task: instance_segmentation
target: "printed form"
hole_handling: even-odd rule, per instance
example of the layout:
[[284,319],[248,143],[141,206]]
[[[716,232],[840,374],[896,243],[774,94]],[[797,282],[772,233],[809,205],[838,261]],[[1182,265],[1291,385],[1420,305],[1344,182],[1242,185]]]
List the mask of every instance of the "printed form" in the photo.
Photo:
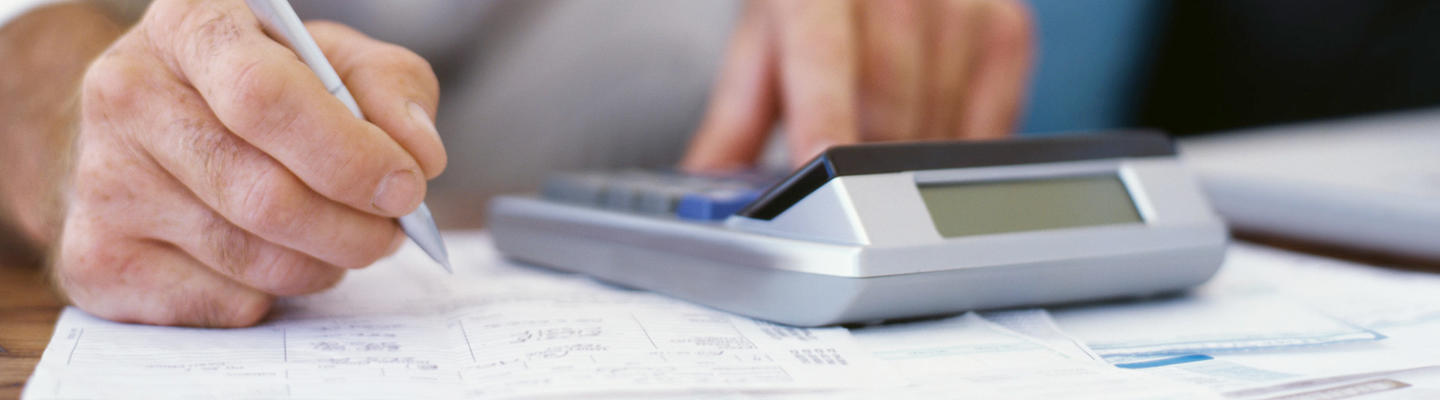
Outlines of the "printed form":
[[498,260],[484,236],[460,236],[450,245],[461,267],[453,277],[414,264],[428,262],[416,248],[408,247],[396,256],[351,275],[335,289],[321,294],[284,300],[269,321],[253,328],[223,330],[127,325],[101,320],[71,307],[62,313],[55,334],[23,394],[29,399],[138,398],[476,398],[584,395],[630,395],[704,390],[783,391],[872,387],[898,384],[843,328],[808,329],[780,326],[723,313],[649,293],[615,288],[572,275],[509,266]]

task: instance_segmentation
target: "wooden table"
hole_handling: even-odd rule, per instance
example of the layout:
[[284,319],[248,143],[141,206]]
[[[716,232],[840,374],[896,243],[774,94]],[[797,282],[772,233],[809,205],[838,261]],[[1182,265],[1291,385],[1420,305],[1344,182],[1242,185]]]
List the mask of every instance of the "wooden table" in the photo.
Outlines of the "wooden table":
[[50,290],[44,279],[41,269],[33,265],[19,265],[0,259],[0,345],[4,350],[0,355],[0,399],[18,398],[23,387],[46,347],[63,304]]

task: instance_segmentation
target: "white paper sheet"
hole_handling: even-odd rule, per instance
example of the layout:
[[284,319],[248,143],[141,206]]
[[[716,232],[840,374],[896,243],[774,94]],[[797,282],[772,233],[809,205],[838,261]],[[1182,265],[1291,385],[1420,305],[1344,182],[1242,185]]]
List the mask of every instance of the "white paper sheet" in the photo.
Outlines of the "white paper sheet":
[[1047,311],[1043,309],[1020,309],[1016,310],[993,311],[981,313],[981,317],[989,322],[1029,338],[1067,356],[1079,360],[1103,361],[1102,357],[1096,353],[1079,339],[1061,330]]
[[[269,322],[249,329],[213,330],[124,325],[98,320],[72,308],[63,313],[55,335],[24,393],[30,399],[143,398],[446,398],[559,397],[764,399],[903,398],[1208,398],[1222,392],[1239,399],[1311,393],[1321,396],[1355,391],[1405,395],[1435,393],[1440,375],[1432,366],[1440,362],[1440,302],[1418,302],[1440,292],[1440,280],[1430,275],[1379,271],[1240,244],[1233,249],[1224,273],[1188,297],[1063,309],[1055,322],[1045,310],[1003,311],[858,328],[853,337],[842,328],[796,329],[749,320],[656,295],[606,286],[574,275],[511,266],[498,259],[483,235],[452,235],[450,247],[458,268],[455,276],[445,275],[414,248],[350,277],[332,292],[283,300]],[[1095,359],[1098,352],[1110,362],[1139,361],[1201,352],[1212,359],[1124,370]]]
[[[727,393],[704,396],[680,396],[673,399],[730,400],[964,399],[1219,399],[1220,395],[1203,387],[1156,376],[1116,368],[1072,350],[1057,351],[1042,337],[1029,336],[993,323],[977,314],[971,313],[956,317],[862,327],[852,331],[864,347],[875,353],[889,369],[895,370],[910,380],[911,385],[895,388],[794,393]],[[1014,320],[1027,319],[1026,326],[1043,326],[1050,317],[1042,310],[1028,310],[1005,318]]]
[[1440,274],[1373,267],[1330,258],[1320,257],[1242,243],[1232,246],[1229,253],[1232,259],[1239,259],[1235,264],[1244,268],[1218,282],[1230,292],[1274,292],[1309,305],[1322,312],[1353,324],[1384,332],[1383,328],[1440,319]]
[[[1025,335],[990,322],[976,314],[971,314],[940,320],[868,327],[852,331],[855,337],[885,363],[911,381],[913,385],[902,391],[888,390],[883,393],[902,398],[1115,399],[1181,399],[1218,397],[1212,392],[1196,386],[1119,369],[1079,353],[1056,351],[1044,336],[1036,337]],[[1030,318],[1045,318],[1043,312],[1024,316]],[[883,397],[874,393],[857,398]],[[1031,321],[1029,325],[1044,325],[1039,321]]]
[[270,321],[254,328],[219,330],[112,324],[71,308],[62,313],[56,333],[25,390],[25,398],[467,398],[659,393],[712,389],[735,390],[831,389],[891,385],[896,382],[842,328],[806,329],[779,326],[722,313],[652,294],[609,287],[580,277],[505,265],[492,253],[484,236],[451,237],[458,274],[447,277],[413,248],[349,277],[331,292],[283,301]]
[[[1115,363],[1137,358],[1201,353],[1209,354],[1380,340],[1384,335],[1325,311],[1303,298],[1290,295],[1281,289],[1302,278],[1263,272],[1286,267],[1275,266],[1284,260],[1267,256],[1250,245],[1235,245],[1230,248],[1225,265],[1212,281],[1182,296],[1050,310],[1060,328],[1080,339],[1096,352]],[[1365,296],[1347,300],[1356,303],[1369,302]],[[1372,293],[1367,296],[1371,299],[1385,297]]]
[[[1150,322],[1149,332],[1177,332],[1188,326],[1174,322],[1186,316],[1216,326],[1198,328],[1196,333],[1235,332],[1239,322],[1271,315],[1274,321],[1263,321],[1247,329],[1258,334],[1263,327],[1281,345],[1236,352],[1224,348],[1196,349],[1196,355],[1108,358],[1145,373],[1203,385],[1234,399],[1305,398],[1433,398],[1440,389],[1440,317],[1440,276],[1366,266],[1240,243],[1231,247],[1226,271],[1203,289],[1199,298],[1174,300],[1174,304],[1142,304],[1173,309],[1177,314],[1155,318],[1147,313],[1112,314],[1106,318],[1137,319],[1111,323],[1117,330]],[[1316,315],[1350,326],[1366,326],[1365,330],[1384,336],[1383,340],[1337,341],[1300,346],[1298,341],[1285,342],[1285,331],[1300,337],[1314,337],[1316,333],[1345,330]],[[1108,340],[1141,334],[1126,332],[1103,336]],[[1223,306],[1198,304],[1217,300],[1230,304]],[[1287,308],[1300,316],[1286,315]]]

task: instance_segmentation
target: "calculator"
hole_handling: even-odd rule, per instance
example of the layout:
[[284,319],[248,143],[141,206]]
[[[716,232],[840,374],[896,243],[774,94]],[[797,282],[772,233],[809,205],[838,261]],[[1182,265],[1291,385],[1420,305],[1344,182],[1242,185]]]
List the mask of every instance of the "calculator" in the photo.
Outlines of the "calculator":
[[1178,158],[1169,137],[1151,131],[982,141],[879,143],[831,147],[793,173],[689,174],[667,170],[583,171],[557,174],[546,180],[539,194],[499,196],[490,203],[489,222],[497,249],[509,258],[523,263],[586,274],[610,283],[658,292],[733,313],[801,327],[942,315],[966,311],[1144,296],[1180,291],[1208,280],[1222,264],[1228,232]]

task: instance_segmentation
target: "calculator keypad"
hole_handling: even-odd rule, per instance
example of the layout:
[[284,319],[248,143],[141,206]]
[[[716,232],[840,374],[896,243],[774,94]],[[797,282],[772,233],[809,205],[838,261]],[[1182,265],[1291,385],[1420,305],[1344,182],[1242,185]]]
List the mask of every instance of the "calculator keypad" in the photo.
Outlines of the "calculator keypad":
[[550,175],[542,187],[541,196],[547,200],[641,214],[674,217],[685,220],[708,221],[722,220],[735,213],[756,199],[769,184],[778,180],[779,176],[757,173],[744,173],[721,175],[699,175],[668,171],[627,170],[616,172],[575,172]]

